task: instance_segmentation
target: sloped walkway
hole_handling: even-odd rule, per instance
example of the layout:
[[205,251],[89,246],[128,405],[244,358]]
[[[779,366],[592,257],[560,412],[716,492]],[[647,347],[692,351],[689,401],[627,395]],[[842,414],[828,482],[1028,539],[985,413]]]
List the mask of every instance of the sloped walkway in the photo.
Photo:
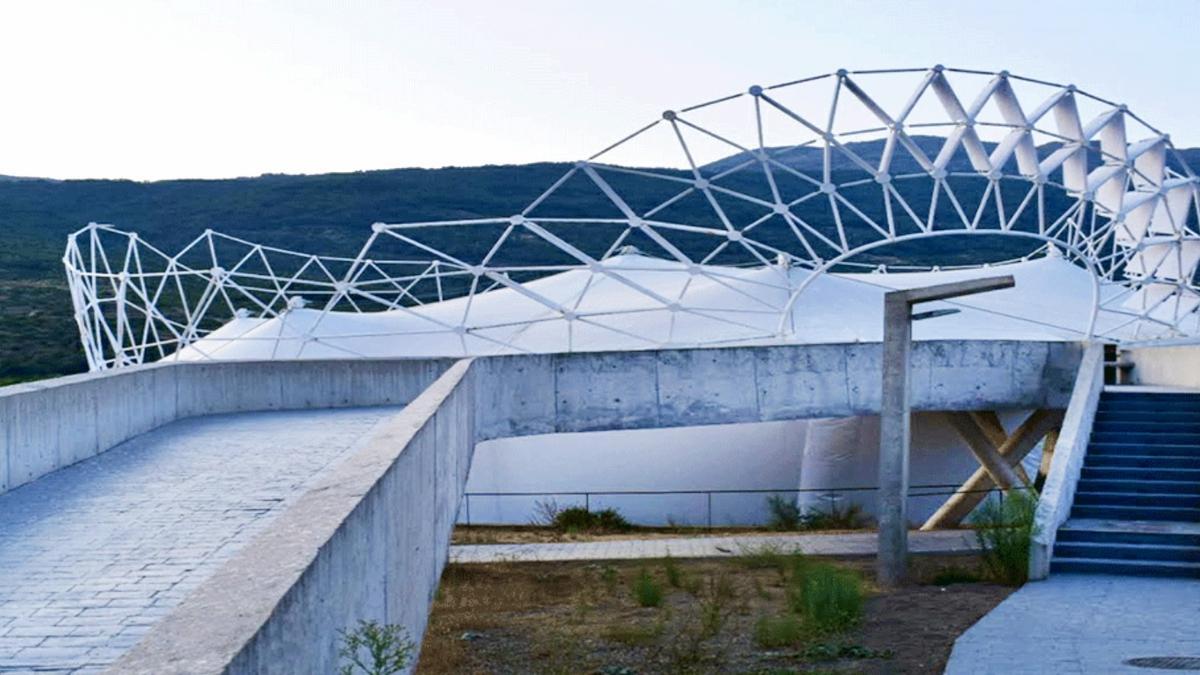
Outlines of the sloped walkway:
[[[451,547],[450,560],[457,563],[521,562],[642,559],[661,558],[669,555],[676,558],[697,558],[734,556],[766,546],[774,546],[786,551],[797,549],[811,555],[874,555],[877,549],[877,535],[873,532],[739,536],[612,540],[589,542],[524,544],[457,545]],[[932,532],[911,532],[909,536],[910,550],[915,553],[964,553],[977,549],[973,533],[966,531],[936,531]]]
[[950,675],[1037,673],[1058,674],[1156,673],[1179,672],[1124,665],[1128,659],[1150,657],[1200,657],[1200,579],[1163,579],[1123,576],[1057,574],[1045,581],[1029,583],[1010,596],[957,639],[945,672]]
[[298,495],[311,480],[338,459],[395,407],[219,415],[178,421],[142,435],[96,456],[43,477],[0,496],[0,673],[99,673],[139,640],[195,587]]

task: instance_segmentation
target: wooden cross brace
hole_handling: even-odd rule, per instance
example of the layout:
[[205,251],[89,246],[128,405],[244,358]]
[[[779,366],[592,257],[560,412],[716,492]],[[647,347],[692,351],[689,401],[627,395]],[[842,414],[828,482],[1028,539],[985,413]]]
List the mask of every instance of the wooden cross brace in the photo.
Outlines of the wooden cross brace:
[[1011,435],[1007,434],[994,412],[947,412],[949,421],[966,443],[981,465],[945,503],[921,526],[922,531],[957,526],[985,498],[988,491],[997,485],[1006,493],[1016,487],[1033,488],[1031,481],[1020,466],[1021,461],[1043,437],[1049,436],[1044,452],[1053,453],[1050,440],[1056,440],[1056,431],[1061,424],[1063,412],[1058,410],[1039,409],[1028,416]]

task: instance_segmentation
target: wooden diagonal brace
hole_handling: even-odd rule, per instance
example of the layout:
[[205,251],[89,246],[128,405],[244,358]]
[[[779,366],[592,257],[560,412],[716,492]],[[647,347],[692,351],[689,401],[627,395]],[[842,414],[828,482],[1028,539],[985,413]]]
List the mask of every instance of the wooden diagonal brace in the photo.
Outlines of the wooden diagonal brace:
[[982,428],[969,413],[959,412],[951,412],[946,415],[948,420],[967,444],[993,482],[1005,491],[1011,490],[1015,486],[1021,485],[1021,481],[1009,463],[1005,461]]
[[[922,525],[921,530],[928,530],[956,526],[986,497],[986,493],[997,484],[985,468],[981,467]],[[1001,455],[1006,463],[1018,464],[1042,437],[1056,431],[1062,420],[1062,411],[1042,409],[1034,412],[1008,437],[996,452]]]
[[[968,414],[998,451],[1008,439],[1008,434],[995,411],[970,411]],[[1012,465],[1017,476],[1026,487],[1032,487],[1033,484],[1020,462]]]

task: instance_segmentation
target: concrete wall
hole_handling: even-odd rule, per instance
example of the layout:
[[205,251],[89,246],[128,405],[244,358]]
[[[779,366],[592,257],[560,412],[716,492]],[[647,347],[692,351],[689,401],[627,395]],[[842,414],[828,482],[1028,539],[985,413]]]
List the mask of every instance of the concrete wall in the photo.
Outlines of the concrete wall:
[[[253,673],[332,672],[338,633],[363,618],[402,624],[419,640],[445,555],[450,532],[475,441],[521,435],[611,429],[670,427],[867,414],[879,411],[880,345],[855,344],[492,357],[451,365],[445,360],[353,360],[166,364],[0,389],[0,417],[4,424],[5,484],[11,486],[92,455],[150,428],[182,417],[231,411],[410,403],[222,567],[116,666],[117,673]],[[914,349],[913,400],[917,410],[1064,407],[1082,351],[1075,343],[919,342]]]
[[1153,346],[1124,350],[1123,357],[1134,365],[1130,375],[1132,384],[1196,389],[1200,389],[1200,345],[1180,345],[1176,346]]
[[[740,423],[870,414],[879,409],[880,347],[877,343],[511,356],[480,358],[477,379],[479,440],[548,433]],[[447,367],[451,360],[392,360],[165,363],[0,388],[0,493],[102,451],[174,419],[223,412],[398,404],[410,401]],[[1081,351],[1079,344],[1005,341],[936,341],[915,343],[913,361],[913,407],[918,410],[941,410],[1064,407]]]
[[[477,361],[479,414],[477,425],[480,440],[538,434],[625,429],[655,428],[847,416],[879,413],[882,352],[879,344],[845,344],[488,357]],[[1065,408],[1083,349],[1078,343],[1039,343],[1008,341],[932,341],[913,345],[912,403],[915,410],[969,410]]]
[[94,455],[146,431],[180,418],[228,412],[402,404],[412,400],[451,364],[451,360],[344,360],[311,362],[165,363],[61,378],[0,388],[0,493]]
[[1030,552],[1029,577],[1035,580],[1045,579],[1049,574],[1050,563],[1058,529],[1068,518],[1074,499],[1076,486],[1080,478],[1093,423],[1104,385],[1104,365],[1103,344],[1093,343],[1087,349],[1080,364],[1070,400],[1065,414],[1047,478],[1040,494],[1035,514],[1034,531]]
[[344,460],[219,569],[113,667],[113,672],[163,675],[216,673],[251,674],[334,673],[338,665],[339,630],[353,630],[360,619],[402,625],[419,642],[448,552],[449,538],[474,447],[474,392],[468,360],[456,364],[399,413],[380,425]]

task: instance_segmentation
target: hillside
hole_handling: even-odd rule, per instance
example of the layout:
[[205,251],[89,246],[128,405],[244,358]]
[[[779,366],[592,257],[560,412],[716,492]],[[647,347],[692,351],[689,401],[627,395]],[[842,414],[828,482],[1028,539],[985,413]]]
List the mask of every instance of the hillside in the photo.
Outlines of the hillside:
[[[84,368],[60,260],[67,234],[95,220],[138,232],[145,239],[169,253],[210,227],[255,242],[315,253],[355,255],[374,223],[501,216],[518,212],[567,170],[566,164],[540,164],[433,169],[407,169],[305,176],[270,175],[226,180],[174,180],[142,183],[118,180],[84,180],[0,179],[0,383],[80,371]],[[986,238],[968,248],[944,239],[878,253],[876,260],[948,264],[976,262],[1023,254],[1026,243]],[[613,207],[595,191],[566,187],[556,207],[574,213],[608,213]],[[670,219],[681,222],[707,223],[714,217],[705,203],[675,206]],[[804,149],[781,156],[781,160],[811,172],[820,165],[819,151]],[[763,190],[761,179],[748,175],[725,184],[754,194]],[[445,246],[479,246],[466,232],[446,232]],[[882,143],[875,141],[854,146],[865,158],[878,157]],[[620,188],[634,200],[652,203],[659,195],[639,193],[631,185]],[[827,216],[811,214],[815,227],[833,228]],[[749,221],[734,205],[730,212],[736,223]],[[931,148],[941,140],[925,137],[918,142]],[[865,207],[881,217],[881,204]],[[963,186],[965,200],[977,187]],[[1200,159],[1200,151],[1189,150],[1195,159]]]

